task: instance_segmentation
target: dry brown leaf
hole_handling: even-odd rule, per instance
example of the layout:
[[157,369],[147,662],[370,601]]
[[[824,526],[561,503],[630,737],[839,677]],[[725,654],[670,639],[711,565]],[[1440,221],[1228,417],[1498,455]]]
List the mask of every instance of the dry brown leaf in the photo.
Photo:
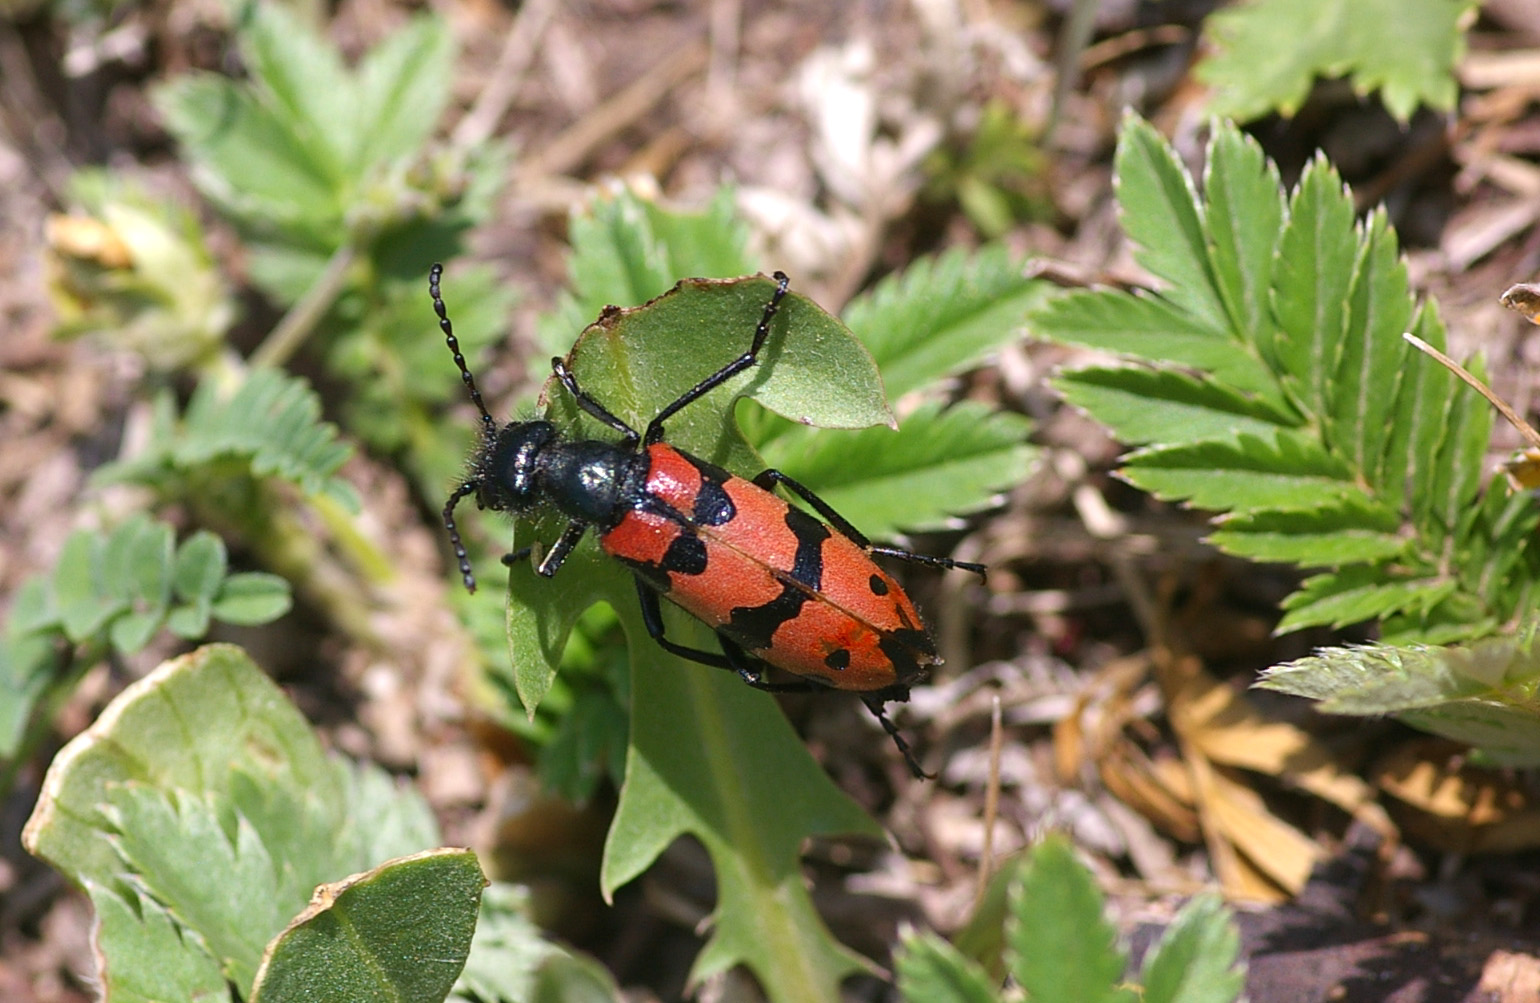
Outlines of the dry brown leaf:
[[1534,804],[1527,789],[1504,774],[1455,758],[1458,747],[1437,741],[1417,741],[1404,744],[1377,762],[1373,776],[1380,787],[1415,811],[1405,824],[1425,843],[1451,852],[1515,852],[1540,846],[1540,807]]
[[1170,711],[1173,727],[1211,760],[1219,764],[1247,769],[1279,778],[1343,809],[1389,838],[1394,838],[1395,826],[1375,800],[1374,788],[1356,775],[1340,769],[1329,750],[1295,725],[1266,719],[1249,698],[1200,670],[1173,699]]

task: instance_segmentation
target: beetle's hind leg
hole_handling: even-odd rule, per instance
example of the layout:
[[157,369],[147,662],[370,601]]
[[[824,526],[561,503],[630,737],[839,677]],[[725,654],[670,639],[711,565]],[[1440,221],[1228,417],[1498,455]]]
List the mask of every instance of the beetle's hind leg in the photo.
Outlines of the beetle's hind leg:
[[863,702],[877,719],[900,752],[905,762],[916,779],[934,780],[936,775],[923,770],[897,726],[888,718],[884,706],[885,701],[878,697],[869,695],[862,697]]

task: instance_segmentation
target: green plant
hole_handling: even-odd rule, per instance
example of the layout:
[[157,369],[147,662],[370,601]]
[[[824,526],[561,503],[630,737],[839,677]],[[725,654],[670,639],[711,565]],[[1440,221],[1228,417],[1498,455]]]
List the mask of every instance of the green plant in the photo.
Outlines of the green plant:
[[[190,162],[198,189],[236,226],[246,243],[251,279],[289,311],[251,358],[257,366],[282,365],[307,340],[350,389],[337,408],[352,434],[379,451],[401,453],[423,487],[435,489],[453,475],[452,461],[467,440],[435,419],[436,408],[459,390],[458,378],[438,363],[431,337],[433,318],[421,291],[426,262],[456,258],[465,232],[487,217],[508,162],[508,148],[484,144],[435,148],[429,144],[450,94],[454,51],[448,28],[439,17],[421,16],[385,39],[349,70],[337,50],[294,12],[274,3],[253,3],[240,6],[236,37],[249,77],[240,82],[207,72],[177,77],[154,94],[155,102]],[[460,339],[471,358],[493,338],[513,299],[487,268],[458,273]]]
[[[710,852],[720,881],[715,930],[691,975],[697,980],[737,963],[748,964],[773,999],[835,999],[839,978],[861,964],[832,940],[811,907],[797,864],[802,843],[813,833],[873,832],[870,821],[818,770],[769,697],[724,672],[683,662],[653,644],[639,621],[631,575],[601,555],[590,538],[551,581],[513,573],[508,618],[514,686],[524,708],[538,708],[552,687],[570,630],[584,609],[602,601],[615,611],[630,643],[630,721],[625,778],[600,877],[606,895],[638,874],[679,834],[693,833]],[[1005,252],[992,249],[974,256],[949,255],[888,283],[849,310],[866,334],[864,347],[837,321],[795,292],[784,302],[764,365],[741,376],[670,421],[670,441],[738,473],[752,474],[768,465],[735,430],[736,410],[751,440],[866,530],[883,537],[903,527],[929,528],[988,504],[995,490],[1021,477],[1029,460],[1023,420],[965,406],[960,419],[929,403],[915,410],[901,432],[873,428],[826,444],[804,426],[815,423],[847,427],[890,423],[878,371],[896,393],[916,393],[969,366],[1014,334],[1014,324],[1042,291]],[[758,278],[719,283],[689,281],[645,306],[608,316],[588,329],[571,349],[569,362],[581,384],[624,420],[641,425],[699,377],[743,350],[772,284]],[[682,262],[697,274],[738,274],[746,268],[738,229],[720,201],[703,216],[678,216],[626,196],[602,202],[573,227],[574,296],[557,316],[585,309],[571,304],[642,301],[665,292]],[[579,412],[567,395],[553,392],[547,418],[571,435],[608,437],[610,433]],[[549,516],[516,523],[514,546],[556,539],[561,520]],[[708,648],[714,641],[695,624],[670,615],[669,634],[681,643]],[[734,407],[741,394],[790,418]],[[882,495],[891,489],[906,492],[902,506]]]
[[[1216,896],[1199,896],[1186,905],[1143,959],[1138,987],[1126,983],[1127,953],[1116,944],[1116,931],[1104,916],[1105,903],[1089,872],[1076,861],[1067,840],[1051,836],[997,875],[972,922],[955,946],[931,933],[906,934],[895,959],[898,986],[905,999],[921,1003],[986,1003],[1024,999],[1037,1003],[1227,1003],[1238,998],[1244,987],[1244,966],[1237,964],[1240,939],[1232,918]],[[1000,984],[1008,974],[1017,988],[1002,991]]]
[[29,727],[38,723],[37,708],[51,706],[71,691],[80,674],[110,654],[128,655],[141,650],[161,628],[191,640],[205,635],[212,619],[246,625],[266,623],[282,615],[290,606],[289,586],[283,579],[264,573],[229,573],[224,541],[208,532],[197,532],[177,546],[173,527],[138,514],[106,534],[83,530],[71,533],[51,574],[32,577],[18,589],[0,651],[0,762],[20,760]]
[[1046,216],[1050,208],[1043,179],[1045,165],[1034,130],[1022,120],[1008,102],[994,98],[983,106],[967,140],[957,148],[941,148],[929,154],[923,166],[928,180],[922,194],[929,202],[956,202],[978,230],[989,238],[999,238],[1020,220]]
[[1197,66],[1196,73],[1213,91],[1212,113],[1247,121],[1274,110],[1292,116],[1307,96],[1315,76],[1349,76],[1355,92],[1362,94],[1378,89],[1389,112],[1405,122],[1421,103],[1443,111],[1453,108],[1459,89],[1453,72],[1465,49],[1464,27],[1471,19],[1475,5],[1469,0],[1251,0],[1209,16],[1204,31],[1215,52]]
[[[1417,308],[1382,211],[1355,227],[1352,200],[1327,162],[1312,162],[1288,199],[1257,146],[1226,125],[1211,138],[1202,198],[1174,154],[1145,123],[1127,122],[1116,159],[1123,220],[1143,265],[1168,284],[1159,294],[1080,290],[1036,310],[1029,324],[1042,337],[1108,350],[1131,361],[1061,373],[1055,382],[1067,398],[1140,447],[1126,457],[1121,475],[1152,494],[1221,513],[1210,542],[1237,556],[1319,569],[1286,601],[1279,631],[1375,620],[1386,642],[1432,644],[1510,630],[1534,617],[1540,558],[1532,541],[1540,516],[1529,497],[1498,480],[1483,486],[1480,473],[1493,419],[1486,402],[1401,338],[1406,329],[1437,348],[1444,345],[1444,329],[1432,302]],[[1455,656],[1414,658],[1386,652],[1401,668],[1372,687],[1379,697],[1357,712],[1415,711],[1414,724],[1457,735],[1470,735],[1474,722],[1452,731],[1439,722],[1481,716],[1491,730],[1513,727],[1513,712],[1536,728],[1527,685],[1488,686]],[[1366,682],[1363,669],[1388,662],[1360,653],[1355,674],[1328,673],[1323,661],[1308,661],[1273,675],[1268,685],[1321,698],[1340,691],[1327,680]]]
[[538,983],[554,993],[569,985],[585,999],[615,999],[600,970],[543,942],[520,916],[517,896],[502,890],[483,901],[484,878],[473,852],[444,847],[425,801],[378,770],[329,756],[303,718],[259,668],[232,646],[210,646],[166,664],[122,693],[93,727],[72,741],[52,763],[23,839],[28,848],[85,888],[97,912],[98,975],[107,999],[279,1000],[384,998],[439,1003],[454,989],[466,999],[527,998],[527,987]]

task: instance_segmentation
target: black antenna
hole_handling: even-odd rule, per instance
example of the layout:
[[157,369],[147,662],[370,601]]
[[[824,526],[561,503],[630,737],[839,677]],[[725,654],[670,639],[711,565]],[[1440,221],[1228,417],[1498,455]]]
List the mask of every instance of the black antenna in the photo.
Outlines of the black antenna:
[[462,376],[462,381],[466,387],[473,402],[480,412],[484,428],[489,435],[496,432],[496,423],[488,411],[454,334],[451,322],[447,315],[447,309],[440,293],[440,282],[443,272],[442,263],[434,263],[430,269],[429,288],[435,312],[449,348]]

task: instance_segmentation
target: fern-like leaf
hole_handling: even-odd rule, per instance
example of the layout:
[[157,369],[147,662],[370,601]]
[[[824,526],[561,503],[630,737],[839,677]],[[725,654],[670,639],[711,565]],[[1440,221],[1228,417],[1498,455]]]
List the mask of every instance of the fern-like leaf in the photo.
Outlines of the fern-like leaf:
[[1482,464],[1493,418],[1487,403],[1402,340],[1408,326],[1435,347],[1446,342],[1436,306],[1416,307],[1390,225],[1378,210],[1357,226],[1351,195],[1325,160],[1312,161],[1287,201],[1259,148],[1229,125],[1212,137],[1202,196],[1178,159],[1147,124],[1131,119],[1123,130],[1117,162],[1121,216],[1142,264],[1169,285],[1157,293],[1078,291],[1033,312],[1028,325],[1041,337],[1114,351],[1130,362],[1060,374],[1055,381],[1066,397],[1140,449],[1129,456],[1122,474],[1152,494],[1219,512],[1225,521],[1211,541],[1242,557],[1326,568],[1286,602],[1280,630],[1391,617],[1399,637],[1471,637],[1532,610],[1533,506],[1512,500],[1501,483],[1482,490]]

